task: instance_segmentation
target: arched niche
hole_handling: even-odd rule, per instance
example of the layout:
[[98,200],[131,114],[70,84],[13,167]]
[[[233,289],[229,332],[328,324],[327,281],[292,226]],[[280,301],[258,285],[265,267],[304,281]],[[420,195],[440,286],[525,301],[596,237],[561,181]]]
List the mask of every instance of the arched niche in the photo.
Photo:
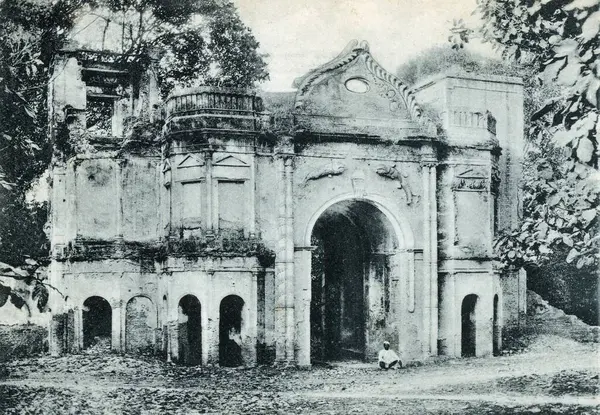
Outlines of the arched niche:
[[157,315],[155,306],[149,298],[144,296],[134,296],[127,302],[125,320],[125,348],[127,353],[140,354],[150,354],[154,352],[156,341]]

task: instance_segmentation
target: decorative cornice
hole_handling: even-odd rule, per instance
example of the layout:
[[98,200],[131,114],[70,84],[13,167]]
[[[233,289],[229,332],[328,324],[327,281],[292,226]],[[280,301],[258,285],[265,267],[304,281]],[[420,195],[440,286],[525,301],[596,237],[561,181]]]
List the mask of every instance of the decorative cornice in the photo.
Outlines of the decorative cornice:
[[398,105],[398,99],[401,99],[410,114],[412,120],[417,121],[422,117],[422,110],[417,103],[411,90],[395,76],[387,71],[378,64],[369,53],[365,53],[365,59],[366,67],[375,78],[386,83],[389,88],[385,93],[391,104],[395,104]]
[[298,89],[295,100],[295,108],[298,109],[303,105],[303,98],[308,95],[316,80],[325,74],[347,65],[354,61],[362,52],[368,52],[369,48],[368,42],[364,41],[359,45],[357,40],[352,40],[340,54],[335,58],[301,78],[295,79],[293,86]]
[[398,78],[383,68],[370,54],[368,42],[352,40],[342,52],[335,58],[301,78],[296,79],[294,85],[298,90],[296,95],[294,108],[297,110],[302,108],[305,100],[319,79],[336,70],[352,63],[361,56],[364,56],[366,68],[376,81],[380,82],[381,95],[390,101],[390,110],[394,110],[404,105],[407,109],[412,121],[416,122],[423,128],[426,133],[435,135],[436,127],[434,123],[423,115],[423,111],[416,101],[413,91]]

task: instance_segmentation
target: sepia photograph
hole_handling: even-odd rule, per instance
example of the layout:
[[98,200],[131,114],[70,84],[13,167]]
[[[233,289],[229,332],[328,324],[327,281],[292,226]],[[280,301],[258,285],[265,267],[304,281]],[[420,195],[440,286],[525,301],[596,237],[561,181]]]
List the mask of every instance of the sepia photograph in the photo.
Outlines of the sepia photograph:
[[0,414],[154,414],[441,415],[600,414],[600,0],[0,0]]

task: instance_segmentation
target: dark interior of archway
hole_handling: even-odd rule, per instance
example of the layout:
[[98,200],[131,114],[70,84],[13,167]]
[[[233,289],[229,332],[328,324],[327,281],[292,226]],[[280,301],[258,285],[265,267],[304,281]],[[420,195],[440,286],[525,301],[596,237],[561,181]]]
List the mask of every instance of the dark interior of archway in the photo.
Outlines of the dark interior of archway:
[[101,297],[97,296],[93,296],[85,300],[82,314],[83,334],[83,344],[84,348],[95,346],[106,349],[110,349],[111,345],[112,325],[112,310],[108,301]]
[[242,310],[244,302],[239,296],[231,295],[226,297],[221,301],[220,310],[219,335],[219,365],[229,367],[236,367],[243,364],[241,345]]
[[499,320],[499,315],[498,317],[499,311],[498,309],[499,305],[499,300],[498,295],[495,295],[493,301],[493,340],[492,338],[493,344],[493,355],[497,357],[500,353],[500,348],[501,332]]
[[472,357],[476,355],[476,310],[477,296],[475,295],[471,294],[466,296],[463,300],[461,308],[461,327],[462,331],[461,342],[461,355],[464,357]]
[[358,358],[364,358],[365,350],[366,317],[365,288],[365,275],[368,271],[372,239],[370,234],[365,229],[366,218],[372,218],[373,206],[364,202],[354,202],[335,205],[324,212],[315,225],[312,236],[312,242],[315,247],[312,257],[311,337],[311,360],[334,360]]
[[201,365],[201,306],[199,300],[193,295],[186,295],[180,300],[179,305],[180,313],[187,317],[187,319],[182,319],[179,323],[178,327],[179,355],[181,362],[187,365]]

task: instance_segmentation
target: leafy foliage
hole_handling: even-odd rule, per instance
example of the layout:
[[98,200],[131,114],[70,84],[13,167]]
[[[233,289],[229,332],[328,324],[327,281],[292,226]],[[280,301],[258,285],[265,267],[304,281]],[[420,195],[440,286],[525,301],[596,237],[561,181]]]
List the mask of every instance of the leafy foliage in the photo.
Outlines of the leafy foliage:
[[563,165],[559,165],[546,158],[532,157],[529,168],[525,170],[523,194],[524,221],[521,227],[504,234],[497,239],[495,245],[501,261],[505,264],[519,267],[546,260],[557,250],[569,249],[565,259],[568,264],[573,263],[577,269],[596,270],[600,262],[600,236],[598,234],[600,206],[600,181],[596,172],[591,172],[583,165],[575,164],[572,170],[566,172]]
[[[111,48],[126,55],[138,57],[143,61],[148,54],[159,60],[159,80],[164,96],[176,86],[205,85],[216,85],[232,87],[252,87],[255,82],[267,79],[266,63],[258,52],[258,43],[248,28],[244,25],[231,1],[203,0],[166,1],[162,0],[86,0],[83,9],[83,17],[93,16],[103,22],[100,49]],[[83,18],[80,24],[88,24],[87,19]]]
[[[545,129],[552,128],[556,142],[569,148],[571,157],[585,164],[598,168],[599,145],[597,139],[600,129],[600,3],[595,0],[478,0],[477,10],[483,18],[483,25],[476,30],[485,40],[489,41],[506,56],[522,62],[527,62],[537,68],[543,82],[554,83],[562,88],[559,95],[549,98],[533,117],[532,134],[543,134]],[[459,49],[475,31],[466,27],[463,21],[458,21],[452,31],[450,41]]]
[[571,249],[567,247],[557,247],[549,259],[538,264],[531,264],[527,271],[527,287],[540,295],[551,304],[561,309],[567,314],[573,314],[580,318],[586,323],[592,325],[600,325],[600,318],[598,306],[599,297],[597,272],[589,267],[584,267],[577,269],[573,262],[567,264],[566,257]]

